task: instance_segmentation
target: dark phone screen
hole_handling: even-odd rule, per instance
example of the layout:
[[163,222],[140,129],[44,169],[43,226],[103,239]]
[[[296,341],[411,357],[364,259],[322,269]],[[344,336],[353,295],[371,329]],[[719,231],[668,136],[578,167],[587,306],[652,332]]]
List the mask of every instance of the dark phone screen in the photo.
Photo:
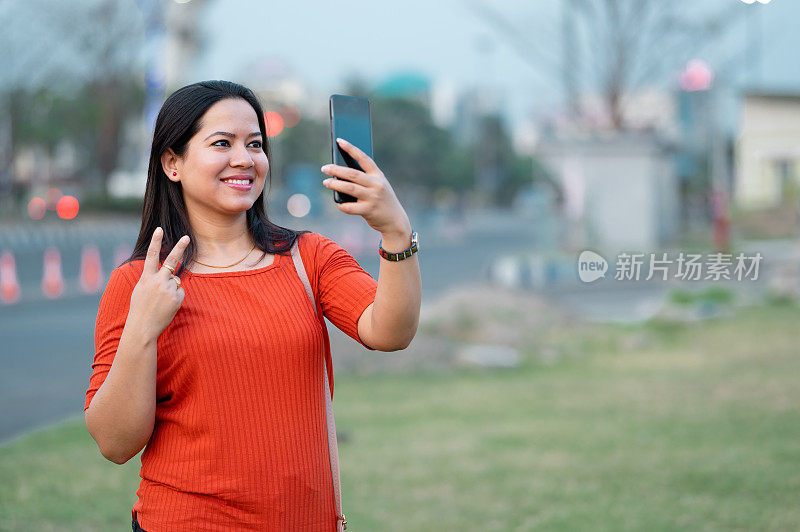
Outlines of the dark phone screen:
[[333,160],[334,164],[351,167],[363,171],[359,164],[336,143],[335,138],[343,138],[360,149],[372,158],[372,140],[370,114],[370,104],[369,99],[339,95],[333,95],[330,99],[330,104]]

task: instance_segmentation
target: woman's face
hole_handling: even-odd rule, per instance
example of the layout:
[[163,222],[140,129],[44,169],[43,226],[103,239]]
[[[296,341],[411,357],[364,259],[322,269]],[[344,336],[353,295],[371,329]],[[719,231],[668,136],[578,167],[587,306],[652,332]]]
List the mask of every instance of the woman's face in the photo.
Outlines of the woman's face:
[[[170,157],[168,152],[162,160],[168,179],[181,182],[185,204],[190,213],[200,215],[216,213],[230,215],[241,214],[252,206],[263,190],[269,165],[268,159],[262,147],[263,141],[255,111],[244,99],[223,99],[210,107],[201,118],[199,131],[190,139],[183,157]],[[238,181],[247,180],[247,185],[228,184],[224,181],[231,178]]]

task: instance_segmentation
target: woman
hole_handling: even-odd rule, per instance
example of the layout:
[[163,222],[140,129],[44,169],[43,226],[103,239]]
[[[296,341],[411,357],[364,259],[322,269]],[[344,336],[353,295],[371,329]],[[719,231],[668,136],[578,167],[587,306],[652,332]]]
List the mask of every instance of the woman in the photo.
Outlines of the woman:
[[[269,153],[262,108],[251,90],[229,81],[208,81],[181,88],[166,100],[155,123],[140,234],[132,257],[112,272],[99,306],[95,332],[96,351],[85,406],[86,425],[104,457],[122,465],[144,447],[137,501],[132,508],[133,530],[157,531],[244,530],[342,530],[344,520],[333,485],[338,473],[328,439],[325,394],[333,391],[332,369],[326,328],[318,312],[368,349],[391,351],[406,348],[417,330],[421,291],[418,258],[413,254],[403,260],[381,260],[378,283],[341,247],[319,234],[282,228],[268,221],[263,205],[263,188],[269,172]],[[382,235],[382,255],[409,249],[412,232],[409,219],[379,167],[356,147],[340,142],[366,172],[326,164],[324,172],[350,181],[326,180],[324,186],[355,196],[359,201],[337,206],[342,212],[360,216]],[[296,243],[305,273],[298,271],[289,252]]]

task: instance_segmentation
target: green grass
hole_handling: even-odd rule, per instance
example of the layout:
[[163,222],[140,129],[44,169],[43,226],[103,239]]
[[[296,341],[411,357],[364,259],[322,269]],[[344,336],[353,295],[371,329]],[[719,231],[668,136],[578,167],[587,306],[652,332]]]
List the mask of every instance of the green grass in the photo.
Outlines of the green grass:
[[[800,393],[797,323],[800,311],[794,306],[742,309],[734,317],[693,324],[652,323],[640,326],[575,327],[552,331],[526,350],[526,363],[518,369],[336,377],[337,429],[349,437],[340,444],[344,505],[351,531],[547,530],[791,530],[800,524]],[[102,459],[80,420],[32,435],[0,449],[0,530],[126,530],[138,482],[138,457],[121,467]],[[556,346],[561,356],[548,366],[535,362],[541,345]]]
[[674,303],[680,305],[690,305],[702,302],[708,302],[722,304],[728,304],[732,302],[734,298],[734,293],[729,289],[723,287],[711,286],[700,292],[694,292],[683,289],[677,289],[672,291],[669,295],[669,299]]

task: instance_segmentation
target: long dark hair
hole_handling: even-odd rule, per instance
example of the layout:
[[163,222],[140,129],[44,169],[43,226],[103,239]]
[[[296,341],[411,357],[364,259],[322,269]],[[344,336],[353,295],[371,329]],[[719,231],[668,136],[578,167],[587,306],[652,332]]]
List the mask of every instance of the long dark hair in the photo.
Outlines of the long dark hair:
[[[162,168],[161,157],[170,148],[180,157],[185,153],[189,140],[198,132],[200,119],[212,105],[223,99],[238,98],[250,103],[256,114],[263,140],[262,148],[270,160],[270,152],[263,111],[258,99],[251,90],[239,84],[228,81],[215,80],[200,82],[180,88],[169,96],[162,106],[156,120],[150,156],[140,232],[133,253],[124,263],[145,258],[153,233],[159,225],[163,231],[160,261],[163,261],[183,235],[189,235],[190,241],[174,275],[180,275],[184,269],[196,256],[195,236],[192,231],[184,202],[180,183],[169,180]],[[265,211],[263,191],[246,214],[247,225],[254,242],[262,252],[262,258],[267,253],[287,255],[298,236],[309,231],[296,231],[276,225],[269,220]],[[268,172],[268,182],[271,187],[271,163]]]

